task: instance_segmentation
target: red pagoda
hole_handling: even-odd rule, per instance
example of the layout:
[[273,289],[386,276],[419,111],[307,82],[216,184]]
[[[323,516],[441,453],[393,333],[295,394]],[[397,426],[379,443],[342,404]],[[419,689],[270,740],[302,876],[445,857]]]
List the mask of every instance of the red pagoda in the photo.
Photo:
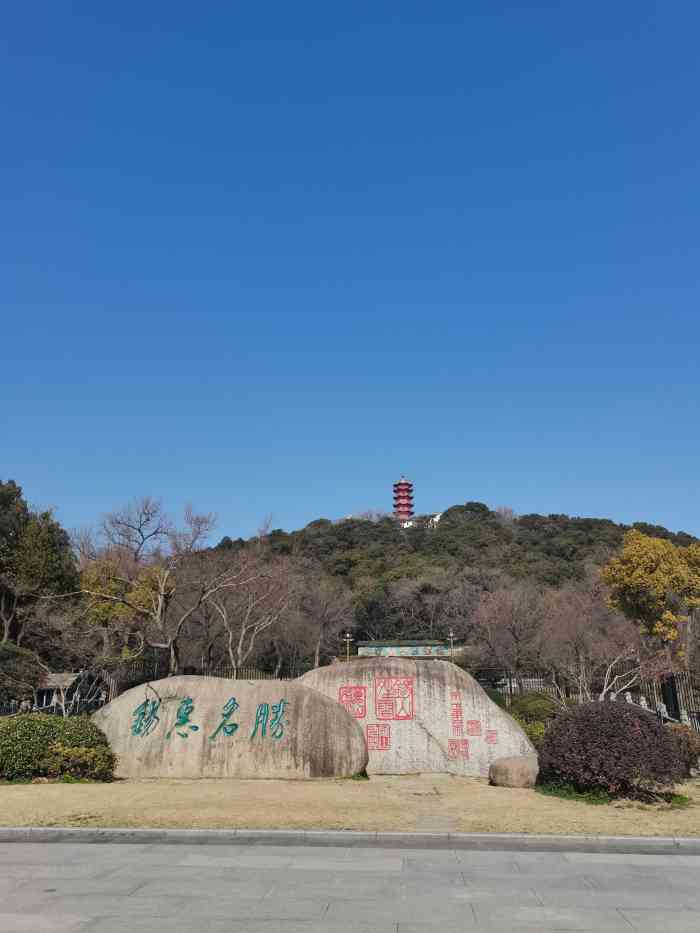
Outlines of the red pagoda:
[[394,497],[394,514],[395,518],[402,522],[410,520],[414,516],[413,503],[413,483],[402,476],[400,480],[393,485]]

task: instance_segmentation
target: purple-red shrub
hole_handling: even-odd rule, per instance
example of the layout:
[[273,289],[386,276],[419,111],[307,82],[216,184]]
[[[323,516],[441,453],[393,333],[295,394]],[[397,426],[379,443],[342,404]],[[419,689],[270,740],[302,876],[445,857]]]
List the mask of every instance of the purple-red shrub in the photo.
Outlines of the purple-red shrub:
[[681,757],[684,763],[686,771],[686,776],[690,776],[692,769],[697,769],[700,756],[700,734],[691,727],[683,724],[674,724],[667,727],[674,736],[680,747]]
[[558,715],[547,729],[539,754],[541,782],[570,784],[580,791],[600,789],[614,796],[643,798],[660,791],[668,790],[685,776],[685,767],[678,742],[671,732],[660,723],[654,714],[625,703],[609,702],[592,702],[575,707]]

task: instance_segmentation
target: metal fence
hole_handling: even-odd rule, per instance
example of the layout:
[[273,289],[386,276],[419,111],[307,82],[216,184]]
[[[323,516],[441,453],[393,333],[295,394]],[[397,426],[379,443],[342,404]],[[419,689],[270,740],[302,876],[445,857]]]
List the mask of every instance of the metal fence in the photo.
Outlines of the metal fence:
[[288,680],[292,678],[280,677],[270,672],[263,672],[251,667],[245,667],[239,668],[237,672],[231,665],[221,665],[203,669],[199,672],[202,676],[215,678],[216,677],[229,679],[250,680]]
[[0,717],[12,716],[21,713],[39,713],[66,717],[78,715],[89,715],[95,712],[108,701],[108,697],[102,696],[91,699],[81,700],[69,700],[64,704],[58,699],[48,703],[18,702],[14,701],[8,703],[0,704]]
[[[700,733],[700,683],[688,672],[678,672],[656,680],[641,680],[625,691],[624,700],[629,695],[630,702],[647,707],[669,721],[685,722]],[[504,697],[508,708],[518,694],[535,692],[555,697],[559,695],[550,672],[515,672],[502,669],[484,669],[472,671],[473,675],[481,685],[499,691]]]
[[186,665],[175,675],[171,675],[167,663],[158,659],[152,661],[140,659],[136,661],[129,662],[111,670],[109,674],[112,698],[130,688],[148,682],[173,676],[192,675],[215,678],[257,680],[270,680],[283,679],[270,672],[261,671],[253,667],[246,666],[235,669],[233,665],[224,663],[215,665]]
[[557,691],[553,683],[551,675],[545,672],[523,672],[519,673],[503,669],[478,669],[471,672],[482,687],[489,688],[497,691],[504,696],[507,706],[510,706],[514,697],[524,693],[537,693],[556,696]]
[[[166,660],[156,659],[141,659],[121,664],[114,668],[91,672],[90,676],[98,680],[102,688],[98,691],[92,690],[81,696],[79,686],[76,692],[50,697],[45,690],[41,691],[42,703],[14,702],[0,703],[0,717],[28,711],[60,715],[89,714],[131,688],[170,676]],[[700,683],[687,672],[680,672],[658,680],[642,680],[625,692],[633,703],[646,706],[668,720],[686,722],[700,733]],[[500,692],[505,698],[506,706],[510,707],[514,698],[523,693],[538,693],[554,696],[559,695],[550,672],[516,672],[503,669],[480,669],[472,671],[473,676],[483,686]],[[290,680],[252,667],[243,667],[236,670],[229,664],[184,667],[182,673],[214,678],[249,680]],[[83,674],[75,674],[78,685]]]
[[632,690],[633,696],[638,703],[637,696],[644,696],[650,708],[657,710],[665,710],[668,714],[668,718],[685,722],[700,732],[700,686],[689,672],[679,672],[656,681],[642,681],[638,690]]
[[[81,697],[79,686],[83,673],[76,673],[76,690],[67,690],[62,697],[58,691],[39,690],[37,695],[39,701],[12,702],[0,704],[0,717],[14,715],[23,712],[36,712],[66,716],[91,713],[133,687],[170,676],[167,663],[160,659],[139,659],[113,668],[90,672],[91,676],[99,682],[101,689]],[[205,677],[246,680],[288,680],[249,666],[242,667],[237,670],[230,664],[185,667],[180,674],[193,674]]]

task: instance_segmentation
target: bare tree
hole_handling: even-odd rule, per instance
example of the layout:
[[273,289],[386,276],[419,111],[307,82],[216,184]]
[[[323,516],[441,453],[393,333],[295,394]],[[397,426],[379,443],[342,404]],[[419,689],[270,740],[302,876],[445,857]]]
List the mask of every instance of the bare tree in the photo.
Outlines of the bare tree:
[[290,561],[284,557],[264,561],[258,557],[255,573],[247,572],[247,579],[236,587],[221,587],[206,598],[217,613],[226,632],[227,652],[235,677],[252,656],[259,637],[272,628],[286,623],[295,611],[298,588],[298,577]]
[[266,665],[272,660],[274,665],[273,672],[275,677],[280,677],[283,673],[292,678],[299,676],[308,669],[310,659],[313,655],[315,646],[314,634],[298,611],[292,611],[281,625],[274,626],[258,640],[256,650],[248,662]]
[[637,628],[622,615],[611,610],[607,601],[607,592],[596,572],[584,583],[550,590],[543,595],[540,612],[541,627],[540,638],[542,661],[552,673],[552,681],[561,702],[573,694],[581,703],[595,699],[602,700],[610,694],[628,690],[640,680],[643,667],[643,645]]
[[100,549],[97,534],[93,528],[89,527],[81,527],[71,531],[70,536],[71,542],[77,561],[80,570],[84,569],[90,562],[97,559]]
[[522,673],[538,668],[541,663],[541,632],[542,595],[540,590],[523,583],[502,583],[495,591],[482,593],[471,620],[471,642],[481,656],[482,662],[510,670],[514,673],[522,690]]
[[204,670],[210,670],[225,662],[227,657],[226,638],[226,633],[221,624],[219,615],[209,601],[204,601],[188,623],[181,630],[181,640],[183,648],[179,653],[181,661],[184,653],[185,658],[184,663],[189,663],[195,666],[199,665]]
[[107,517],[103,524],[103,534],[106,545],[96,559],[88,563],[83,573],[82,593],[89,598],[86,614],[101,625],[106,647],[116,631],[125,639],[136,639],[136,654],[146,645],[156,648],[165,648],[169,653],[171,674],[179,670],[178,643],[183,631],[200,609],[216,592],[248,582],[250,572],[246,560],[236,559],[224,552],[206,553],[202,550],[215,523],[212,515],[195,513],[189,505],[185,510],[183,525],[177,529],[163,512],[161,504],[147,497]]
[[320,665],[322,653],[338,648],[337,637],[341,630],[352,624],[353,614],[352,596],[347,587],[332,578],[326,576],[319,565],[309,564],[304,569],[302,588],[299,601],[299,614],[304,624],[311,635],[313,646],[313,665],[315,669]]
[[173,531],[172,522],[166,514],[160,501],[149,496],[144,496],[105,516],[102,521],[101,532],[108,548],[124,552],[130,556],[134,564],[140,564],[159,551]]
[[467,631],[469,619],[478,601],[480,589],[465,578],[453,579],[447,573],[436,570],[429,575],[415,579],[403,579],[389,585],[388,590],[389,602],[392,611],[400,620],[401,638],[446,639],[450,630],[457,639],[463,637]]
[[148,567],[141,576],[136,587],[118,600],[120,604],[132,610],[139,622],[144,642],[154,648],[166,649],[170,655],[169,668],[171,675],[179,669],[179,642],[186,625],[195,621],[199,612],[207,604],[218,612],[215,598],[224,599],[224,595],[238,589],[248,590],[263,573],[258,560],[247,554],[230,555],[196,552],[175,564],[168,562]]
[[206,543],[216,524],[216,516],[211,513],[195,513],[191,504],[186,504],[184,511],[184,519],[183,524],[179,529],[171,526],[167,535],[169,546],[169,554],[171,558],[180,558],[200,550]]
[[264,547],[271,530],[273,521],[273,517],[271,514],[267,514],[263,519],[257,533],[257,541],[258,547],[261,551]]
[[76,670],[91,666],[100,656],[107,657],[103,650],[104,642],[100,628],[93,625],[86,615],[86,601],[78,595],[68,599],[47,599],[39,604],[34,615],[32,626],[26,637],[25,647],[36,654],[41,659],[50,659],[50,665],[53,672]]

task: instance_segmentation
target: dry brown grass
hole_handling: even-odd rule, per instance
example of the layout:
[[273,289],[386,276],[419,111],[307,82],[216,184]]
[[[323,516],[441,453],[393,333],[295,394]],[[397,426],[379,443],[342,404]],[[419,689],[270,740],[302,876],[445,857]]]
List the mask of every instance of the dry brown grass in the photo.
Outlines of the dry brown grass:
[[326,780],[303,782],[235,780],[191,780],[127,781],[107,784],[0,785],[0,821],[7,826],[83,826],[110,827],[331,829],[335,830],[505,832],[700,836],[700,781],[691,782],[678,789],[691,798],[693,805],[683,811],[635,804],[595,805],[546,797],[533,791],[490,787],[485,781],[438,774],[373,777],[370,781]]

